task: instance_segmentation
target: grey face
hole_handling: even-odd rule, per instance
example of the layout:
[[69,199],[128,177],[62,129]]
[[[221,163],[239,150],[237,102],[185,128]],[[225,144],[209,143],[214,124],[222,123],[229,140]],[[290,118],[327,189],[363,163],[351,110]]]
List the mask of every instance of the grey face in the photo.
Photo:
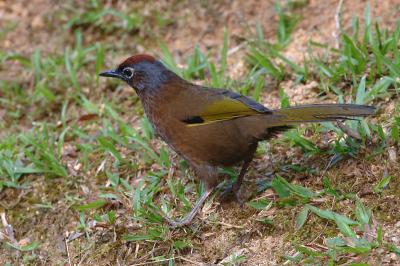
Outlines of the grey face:
[[137,91],[149,90],[153,90],[157,89],[161,87],[162,83],[167,81],[172,72],[166,69],[162,63],[156,61],[154,62],[140,62],[136,64],[125,65],[121,65],[115,70],[105,71],[99,74],[100,76],[107,77],[117,78],[122,80],[132,87]]

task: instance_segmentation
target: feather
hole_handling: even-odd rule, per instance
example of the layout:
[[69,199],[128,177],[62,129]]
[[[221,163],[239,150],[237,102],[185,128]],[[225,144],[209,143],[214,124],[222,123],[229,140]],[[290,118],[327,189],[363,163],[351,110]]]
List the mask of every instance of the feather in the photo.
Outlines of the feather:
[[248,116],[259,115],[267,114],[272,112],[264,106],[249,98],[233,92],[228,90],[216,89],[208,90],[209,94],[209,99],[215,98],[215,100],[206,105],[200,113],[187,118],[182,121],[187,123],[189,127],[204,125],[216,122],[224,121]]
[[371,115],[375,113],[376,108],[372,106],[361,105],[351,104],[314,104],[310,105],[296,106],[272,111],[273,113],[271,121],[275,121],[277,126],[294,124],[298,123],[307,122],[320,122],[325,121],[346,120],[350,120],[354,117],[363,117]]

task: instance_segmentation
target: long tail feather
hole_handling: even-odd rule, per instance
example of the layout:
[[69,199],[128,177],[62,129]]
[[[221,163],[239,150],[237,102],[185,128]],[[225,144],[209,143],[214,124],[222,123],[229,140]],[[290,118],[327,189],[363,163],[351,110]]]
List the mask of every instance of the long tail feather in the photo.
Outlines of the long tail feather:
[[372,106],[351,104],[317,104],[313,105],[308,105],[298,106],[275,110],[272,110],[273,114],[269,116],[268,122],[268,127],[273,127],[289,125],[298,123],[309,122],[316,122],[331,121],[347,119],[352,119],[352,117],[363,117],[371,115],[375,113],[376,108]]

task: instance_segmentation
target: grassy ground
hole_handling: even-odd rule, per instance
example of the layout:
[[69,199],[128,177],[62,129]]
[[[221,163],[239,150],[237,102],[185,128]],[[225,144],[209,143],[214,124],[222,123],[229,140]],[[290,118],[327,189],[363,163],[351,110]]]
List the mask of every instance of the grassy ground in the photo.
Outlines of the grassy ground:
[[[400,166],[399,162],[400,120],[399,90],[400,82],[400,23],[395,20],[400,8],[396,1],[355,1],[341,5],[336,1],[219,1],[211,4],[204,1],[74,1],[56,2],[47,0],[27,1],[0,2],[0,213],[2,224],[0,228],[0,264],[5,265],[165,265],[197,265],[201,264],[242,265],[395,265],[400,263]],[[183,77],[196,83],[232,89],[255,99],[272,108],[305,103],[338,102],[369,104],[379,108],[376,116],[360,121],[303,125],[259,146],[242,192],[247,201],[243,208],[234,202],[222,203],[217,194],[207,202],[191,226],[173,230],[163,223],[160,213],[173,217],[182,216],[189,211],[202,189],[185,162],[154,137],[152,129],[133,90],[120,82],[100,79],[97,74],[102,70],[111,68],[127,56],[142,52],[157,55],[171,69]],[[227,186],[236,176],[235,169],[220,169]]]

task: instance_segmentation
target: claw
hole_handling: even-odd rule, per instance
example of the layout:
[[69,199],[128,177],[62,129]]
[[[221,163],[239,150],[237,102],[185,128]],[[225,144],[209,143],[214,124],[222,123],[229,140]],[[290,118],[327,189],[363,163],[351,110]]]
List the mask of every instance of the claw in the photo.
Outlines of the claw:
[[185,226],[190,224],[195,216],[199,211],[201,207],[210,194],[212,193],[213,189],[207,189],[201,196],[195,204],[195,205],[188,215],[182,219],[174,220],[164,216],[165,221],[172,227],[170,228],[175,228]]
[[240,193],[240,189],[238,190],[233,190],[233,192],[235,196],[236,201],[239,203],[241,208],[243,208],[245,203],[245,202],[241,196]]
[[220,200],[224,202],[231,201],[233,196],[237,202],[243,207],[245,203],[240,194],[240,187],[237,186],[237,183],[232,183],[234,184],[231,184],[221,192]]
[[165,221],[168,223],[171,228],[176,228],[188,225],[191,223],[192,219],[186,219],[189,217],[185,217],[184,219],[173,220],[167,217],[164,217]]

